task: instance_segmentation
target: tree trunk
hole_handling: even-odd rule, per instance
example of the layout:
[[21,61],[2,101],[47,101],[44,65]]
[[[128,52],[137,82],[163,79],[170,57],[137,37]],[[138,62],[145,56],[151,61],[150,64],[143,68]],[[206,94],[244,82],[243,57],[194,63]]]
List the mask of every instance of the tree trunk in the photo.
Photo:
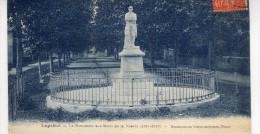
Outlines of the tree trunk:
[[49,52],[49,61],[50,69],[50,73],[53,73],[53,61],[52,52]]
[[23,64],[23,49],[22,45],[21,28],[21,19],[18,14],[18,12],[17,11],[16,20],[16,29],[15,33],[16,43],[16,62],[16,88],[14,88],[14,91],[12,91],[13,100],[12,105],[12,119],[15,120],[17,115],[17,105],[18,107],[17,98],[17,94],[23,93],[23,68],[22,70]]
[[63,53],[63,62],[65,67],[66,61],[67,63],[66,59],[66,55],[67,54]]
[[176,41],[175,42],[175,46],[174,59],[174,68],[177,68],[178,66],[178,50],[179,52],[178,47]]
[[16,33],[15,32],[17,31],[13,31],[13,41],[12,48],[13,52],[12,53],[13,57],[12,62],[13,62],[12,67],[16,67],[17,59],[17,45],[18,47],[17,43],[18,41],[17,40]]
[[47,52],[46,51],[45,56],[43,60],[47,60],[49,56],[49,53]]
[[152,53],[151,58],[151,66],[154,67],[155,66],[155,62],[154,53],[152,51],[151,55]]
[[39,54],[38,59],[38,71],[40,83],[42,82],[42,71],[41,60],[41,56]]
[[69,62],[70,58],[69,59],[70,53],[71,52],[67,52],[66,55],[66,61]]
[[17,58],[16,65],[16,87],[14,92],[13,90],[13,118],[15,121],[17,114],[16,116],[18,104],[17,101],[17,96],[23,93],[24,92],[23,81],[23,68],[22,70],[23,64],[23,49],[21,39],[21,37],[17,37],[17,56],[16,60]]
[[216,59],[215,56],[216,58],[215,54],[216,56],[215,49],[215,48],[213,44],[212,45],[212,40],[209,45],[209,69],[211,70],[215,70],[216,66],[215,67],[216,63]]
[[34,61],[34,55],[32,53],[31,60]]
[[211,70],[211,55],[212,57],[211,52],[211,42],[209,42],[208,51],[208,69]]
[[151,67],[154,67],[155,63],[154,54],[153,46],[154,45],[150,44],[150,51],[149,56],[151,60]]
[[58,68],[61,68],[61,55],[62,54],[58,53]]
[[17,86],[17,93],[22,93],[23,91],[23,87],[22,82],[23,84],[22,80],[23,82],[23,73],[22,75],[23,71],[22,73],[23,59],[23,49],[21,41],[21,38],[20,40],[18,36],[17,51],[17,59],[16,70]]

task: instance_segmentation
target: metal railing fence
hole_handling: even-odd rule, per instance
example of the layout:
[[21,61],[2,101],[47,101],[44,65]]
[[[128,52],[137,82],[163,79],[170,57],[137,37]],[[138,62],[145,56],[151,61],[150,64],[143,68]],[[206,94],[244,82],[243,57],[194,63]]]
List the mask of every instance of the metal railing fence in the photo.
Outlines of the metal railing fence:
[[183,103],[189,103],[201,101],[215,96],[215,80],[214,72],[206,70],[193,69],[159,68],[156,69],[145,69],[145,75],[141,78],[123,78],[111,77],[111,73],[117,72],[114,70],[108,70],[110,69],[102,70],[85,70],[85,72],[81,70],[68,70],[61,73],[52,75],[50,84],[49,85],[51,92],[51,99],[65,103],[99,106],[129,106],[162,105],[173,105]]

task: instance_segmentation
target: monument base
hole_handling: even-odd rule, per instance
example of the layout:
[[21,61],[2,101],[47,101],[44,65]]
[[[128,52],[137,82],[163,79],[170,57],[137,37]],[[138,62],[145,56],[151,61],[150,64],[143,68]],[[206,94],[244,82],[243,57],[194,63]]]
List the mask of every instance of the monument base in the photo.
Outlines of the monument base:
[[125,92],[131,91],[132,93],[132,90],[139,90],[137,91],[142,90],[146,90],[155,88],[154,87],[154,83],[153,81],[149,81],[149,79],[121,79],[123,80],[112,81],[113,85],[112,86],[113,88],[111,89],[116,90],[121,90]]
[[144,72],[143,61],[143,57],[145,54],[140,50],[139,46],[133,46],[125,48],[124,48],[122,52],[120,54],[119,52],[119,57],[121,57],[121,64],[119,77],[122,78],[139,78],[143,77]]

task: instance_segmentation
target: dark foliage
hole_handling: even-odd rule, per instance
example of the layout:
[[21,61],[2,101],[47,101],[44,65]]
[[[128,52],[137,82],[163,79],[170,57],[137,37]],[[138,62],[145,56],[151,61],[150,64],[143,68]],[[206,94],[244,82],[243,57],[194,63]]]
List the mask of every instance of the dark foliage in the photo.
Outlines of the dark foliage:
[[18,109],[21,110],[32,110],[38,107],[37,106],[37,105],[30,96],[31,95],[26,94],[24,95],[22,95],[18,97]]
[[248,11],[232,12],[214,13],[211,0],[202,1],[190,0],[131,0],[127,1],[111,0],[104,0],[95,2],[86,0],[48,0],[42,1],[38,0],[34,1],[20,0],[17,2],[22,6],[16,7],[14,1],[10,0],[8,3],[9,26],[13,26],[15,21],[15,11],[20,13],[23,23],[23,36],[24,46],[28,48],[28,52],[32,54],[34,49],[35,54],[47,51],[65,52],[67,51],[80,52],[92,46],[96,46],[102,52],[105,48],[112,52],[114,48],[122,49],[124,36],[123,34],[124,24],[124,15],[127,11],[127,6],[132,5],[138,16],[138,36],[136,40],[136,45],[140,45],[143,50],[155,50],[160,49],[164,46],[167,48],[173,48],[179,51],[178,55],[199,55],[203,56],[208,55],[208,49],[209,43],[212,43],[214,49],[217,55],[249,56],[249,16]]

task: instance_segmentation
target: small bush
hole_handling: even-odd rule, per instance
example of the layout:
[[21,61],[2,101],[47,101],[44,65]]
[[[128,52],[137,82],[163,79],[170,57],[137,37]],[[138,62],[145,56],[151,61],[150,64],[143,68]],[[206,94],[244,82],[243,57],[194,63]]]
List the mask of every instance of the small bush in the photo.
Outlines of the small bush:
[[79,119],[78,114],[72,113],[66,111],[62,108],[57,108],[59,109],[48,109],[47,113],[45,115],[48,120],[59,121],[65,122],[69,122],[74,121]]
[[46,114],[47,119],[52,120],[61,121],[63,118],[64,112],[63,108],[60,108],[56,109],[48,109],[47,113]]
[[140,104],[144,106],[144,105],[148,104],[147,100],[145,98],[140,100]]
[[129,109],[127,115],[128,113],[128,117],[132,118],[136,118],[140,117],[139,111],[135,109]]
[[38,107],[37,106],[37,105],[28,94],[23,94],[25,95],[22,95],[18,97],[18,106],[19,110],[32,110]]
[[115,113],[111,111],[107,112],[109,113],[105,113],[104,117],[103,115],[104,119],[109,120],[113,120],[115,117]]
[[159,107],[159,108],[151,113],[152,117],[160,117],[171,114],[172,113],[170,109],[167,107]]
[[91,110],[87,111],[87,114],[89,118],[97,118],[102,117],[103,113],[96,109]]
[[159,109],[159,113],[161,113],[161,115],[168,115],[172,112],[171,111],[168,107],[160,107]]
[[122,110],[120,110],[115,113],[115,117],[119,119],[122,119],[127,117],[127,114]]
[[144,111],[140,111],[140,115],[143,117],[146,117],[151,116],[151,111],[149,110],[142,110]]
[[[91,118],[92,119],[98,118],[102,118],[107,115],[106,114],[99,111],[95,109],[80,113],[71,113],[66,111],[62,108],[57,108],[59,109],[48,109],[47,113],[45,115],[48,120],[60,121],[65,122],[78,121],[87,119]],[[112,116],[113,118],[115,117],[113,116]]]

